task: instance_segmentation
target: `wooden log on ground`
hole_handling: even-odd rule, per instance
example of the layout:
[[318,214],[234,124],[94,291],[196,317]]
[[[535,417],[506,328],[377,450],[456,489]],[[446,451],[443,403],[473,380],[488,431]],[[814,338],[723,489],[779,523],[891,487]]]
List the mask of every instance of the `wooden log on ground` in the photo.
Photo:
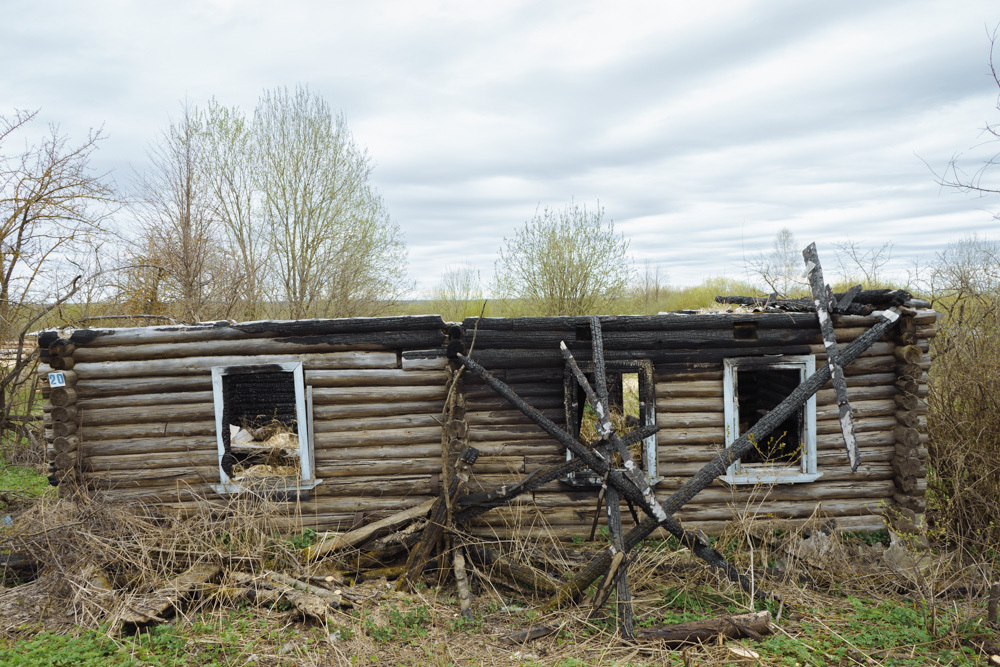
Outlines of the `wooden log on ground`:
[[769,611],[762,611],[682,623],[665,626],[642,628],[636,633],[639,640],[663,642],[672,647],[688,644],[707,644],[719,637],[734,639],[748,638],[758,640],[773,633],[771,626],[771,615]]
[[431,499],[390,517],[328,540],[324,540],[308,547],[304,551],[304,557],[307,562],[314,561],[335,551],[359,546],[370,540],[398,529],[402,526],[417,519],[424,517],[429,512],[435,501]]
[[530,566],[517,563],[504,556],[499,555],[491,549],[479,542],[471,542],[466,545],[466,549],[472,559],[476,561],[486,576],[491,577],[498,576],[508,585],[535,595],[553,595],[558,589],[559,583],[547,574]]

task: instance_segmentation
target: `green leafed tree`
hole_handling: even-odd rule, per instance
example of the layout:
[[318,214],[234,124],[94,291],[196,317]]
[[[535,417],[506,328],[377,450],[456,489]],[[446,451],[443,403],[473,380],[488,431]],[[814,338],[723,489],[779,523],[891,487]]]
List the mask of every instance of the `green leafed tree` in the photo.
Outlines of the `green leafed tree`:
[[513,313],[544,316],[559,315],[586,315],[614,311],[616,301],[622,298],[632,280],[634,269],[628,252],[629,240],[615,231],[613,221],[604,221],[604,211],[598,204],[593,208],[571,202],[561,209],[542,208],[510,237],[504,239],[495,267],[496,294],[506,301],[508,310]]

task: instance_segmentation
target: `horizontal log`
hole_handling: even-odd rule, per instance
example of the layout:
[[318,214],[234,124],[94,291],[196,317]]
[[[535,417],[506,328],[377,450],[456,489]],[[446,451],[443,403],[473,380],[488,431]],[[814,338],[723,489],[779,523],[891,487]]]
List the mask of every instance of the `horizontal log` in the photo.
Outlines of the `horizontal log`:
[[902,426],[897,426],[893,431],[896,442],[906,446],[917,447],[920,443],[920,434],[918,430],[914,428],[909,428]]
[[94,439],[88,429],[88,436],[83,448],[87,457],[121,457],[129,455],[150,455],[169,454],[177,457],[193,452],[210,452],[217,459],[217,439],[214,433],[214,423],[210,429],[205,429],[206,433],[195,434],[187,431],[182,437],[142,437],[138,436],[119,439]]
[[447,380],[447,374],[439,370],[370,369],[358,370],[307,370],[305,372],[305,384],[315,387],[341,387],[412,386],[429,385],[442,386]]
[[723,378],[723,370],[719,369],[695,371],[676,369],[660,365],[654,367],[654,380],[656,384],[672,383],[677,382],[721,382]]
[[[877,399],[891,399],[898,391],[894,385],[890,384],[881,384],[883,385],[863,386],[847,386],[847,393],[848,397],[851,402]],[[824,389],[816,393],[817,405],[832,404],[836,402],[836,397],[833,389]]]
[[409,351],[404,351],[402,355],[401,366],[403,370],[442,370],[448,368],[448,360],[443,350],[436,350],[437,355],[423,354],[419,354],[420,351],[413,352]]
[[47,348],[50,355],[55,356],[72,356],[76,348],[76,343],[70,339],[65,337],[59,337],[49,343]]
[[443,399],[432,401],[420,401],[363,403],[346,405],[314,405],[313,412],[315,423],[319,424],[323,420],[341,420],[365,417],[392,417],[398,415],[412,415],[425,414],[440,415],[443,407]]
[[163,376],[110,379],[97,379],[89,378],[77,387],[79,399],[105,398],[112,396],[129,396],[143,394],[179,393],[186,392],[196,393],[212,390],[212,384],[210,370],[201,375],[193,376]]
[[71,387],[56,387],[51,390],[49,397],[49,401],[53,407],[64,407],[76,403],[77,397],[75,389]]
[[[479,411],[467,413],[466,420],[470,426],[490,425],[533,424],[531,420],[518,411],[511,410],[509,411],[497,411],[485,412]],[[545,410],[539,409],[537,405],[532,405],[547,418],[554,421],[562,421],[565,416],[565,409],[551,409]]]
[[657,413],[688,412],[716,412],[721,414],[724,409],[724,399],[719,395],[718,397],[698,398],[686,398],[663,402],[658,401],[657,408]]
[[[704,364],[713,365],[731,357],[779,355],[802,355],[812,353],[809,345],[759,346],[746,345],[742,347],[664,350],[605,350],[605,359],[610,361],[623,360],[648,360],[655,364]],[[482,349],[477,348],[471,357],[491,372],[496,369],[563,367],[564,360],[559,348],[545,349]],[[578,362],[586,362],[591,360],[590,342],[583,344],[566,344]]]
[[234,366],[285,363],[301,361],[306,366],[318,369],[358,369],[362,368],[389,369],[396,367],[396,354],[389,352],[334,352],[326,354],[302,354],[235,356],[207,356],[145,361],[136,361],[79,363],[75,369],[80,380],[119,378],[134,378],[148,376],[196,375],[209,372],[213,366]]
[[707,427],[716,428],[724,428],[725,423],[724,412],[659,412],[656,416],[656,425],[664,429],[681,429]]
[[[783,484],[748,486],[710,486],[703,490],[691,501],[689,506],[706,505],[724,505],[730,503],[738,507],[746,507],[749,500],[758,503],[761,512],[765,514],[770,503],[774,501],[796,501],[811,502],[827,500],[868,499],[890,498],[897,490],[892,478],[877,480],[862,478],[850,481],[834,482],[825,482],[821,480],[806,484]],[[596,489],[589,493],[535,493],[535,505],[540,508],[561,508],[593,512],[596,499]]]
[[440,434],[436,441],[430,440],[415,443],[405,447],[401,447],[393,443],[357,443],[352,446],[331,446],[325,445],[321,448],[318,442],[315,453],[315,459],[318,467],[329,463],[349,462],[358,459],[380,460],[387,459],[420,458],[430,458],[437,457],[439,470],[441,453]]
[[480,452],[480,456],[474,468],[478,469],[481,462],[497,457],[550,456],[565,459],[565,450],[556,440],[549,438],[542,438],[533,440],[505,440],[489,441],[477,440],[474,444],[475,448]]
[[54,421],[52,425],[52,432],[54,437],[59,437],[70,436],[76,433],[78,429],[78,424],[75,422]]
[[[240,340],[264,337],[370,333],[399,331],[444,330],[445,324],[439,315],[420,315],[414,316],[371,317],[248,322],[235,324],[224,321],[187,325],[78,329],[69,336],[71,341],[89,348],[123,345],[135,345],[220,340]],[[46,347],[60,335],[55,331],[44,331],[38,337],[39,344]]]
[[447,394],[443,384],[439,386],[414,386],[368,387],[318,388],[313,390],[313,399],[314,405],[340,405],[357,403],[380,402],[384,403],[443,400]]
[[907,395],[897,394],[894,398],[895,405],[898,406],[900,410],[909,411],[919,411],[927,409],[925,405],[916,395]]
[[140,421],[181,422],[211,420],[215,418],[215,411],[213,402],[187,403],[152,405],[137,407],[107,408],[87,409],[81,411],[81,417],[85,433],[89,434],[90,429],[94,426],[101,426],[134,423]]
[[[877,417],[868,417],[860,419],[855,419],[855,427],[857,432],[869,432],[890,431],[896,424],[894,416],[879,416]],[[842,433],[839,420],[831,417],[817,422],[817,435],[824,435]]]
[[52,406],[51,408],[50,415],[53,422],[70,422],[77,419],[79,415],[79,410],[76,405],[71,405],[67,406]]
[[100,347],[83,347],[77,350],[74,356],[77,364],[103,362],[145,361],[210,356],[304,354],[312,354],[333,352],[393,350],[405,347],[429,347],[441,345],[445,339],[443,332],[438,330],[408,332],[373,332],[358,334],[347,333],[305,336],[287,336],[268,338],[248,338],[240,340],[214,340]]
[[56,469],[60,471],[67,471],[76,468],[78,460],[78,456],[76,451],[71,451],[69,452],[57,453],[53,460]]
[[681,382],[671,381],[656,383],[655,390],[657,399],[667,399],[697,397],[722,397],[724,386],[721,380],[708,380]]
[[[317,460],[321,457],[321,448],[325,457],[331,457],[333,451],[349,457],[353,448],[366,448],[391,445],[397,457],[414,455],[415,450],[422,449],[421,445],[427,443],[441,443],[441,426],[391,429],[361,430],[327,433],[317,431],[314,436],[314,444]],[[437,451],[440,453],[440,444]]]
[[[99,397],[78,400],[77,406],[88,415],[88,424],[91,411],[112,408],[122,409],[149,406],[175,406],[181,404],[204,404],[213,405],[214,396],[212,391],[192,391],[190,392],[180,392]],[[141,415],[145,410],[132,411]]]
[[[140,468],[144,470],[169,469],[193,466],[206,469],[218,465],[218,452],[214,447],[180,452],[162,452],[134,454],[116,454],[108,456],[89,455],[84,458],[83,469],[88,472],[99,471],[126,471]],[[219,476],[216,471],[216,482]]]
[[75,359],[72,357],[62,357],[57,356],[48,358],[48,365],[52,371],[69,371],[75,367],[76,363]]
[[335,420],[314,420],[314,433],[348,433],[358,431],[364,431],[418,427],[436,427],[440,438],[440,415],[430,414],[409,414],[396,416],[378,417],[363,417]]
[[161,483],[194,483],[201,482],[216,483],[220,481],[217,462],[215,465],[207,465],[199,467],[191,466],[184,466],[173,468],[144,469],[132,467],[126,470],[90,472],[84,474],[85,481],[103,485],[116,485],[125,488],[138,487],[151,480]]
[[[851,409],[854,416],[857,419],[887,415],[894,415],[897,409],[896,404],[893,399],[880,399],[878,400],[867,400],[851,401]],[[817,422],[829,419],[839,419],[839,409],[837,405],[827,405],[817,406],[816,413]]]
[[52,442],[52,446],[56,454],[76,452],[79,447],[80,441],[78,437],[72,435],[70,436],[59,436],[54,438]]
[[81,426],[88,443],[99,441],[126,441],[138,438],[153,438],[162,437],[171,441],[177,442],[180,447],[183,443],[183,439],[188,437],[210,435],[214,438],[216,433],[216,427],[214,417],[211,421],[183,422],[162,421],[149,423],[132,421],[127,423],[104,426],[100,426],[85,424]]
[[[487,412],[505,412],[523,414],[503,399],[498,397],[492,398],[480,398],[470,399],[466,395],[466,410],[468,414]],[[559,391],[553,390],[548,395],[531,397],[530,400],[532,407],[541,410],[565,407],[565,399],[564,392],[560,389]]]
[[[731,325],[729,328],[711,329],[606,331],[602,329],[605,352],[617,350],[650,350],[760,347],[764,346],[805,345],[821,342],[818,329],[757,328],[755,340],[738,340]],[[571,347],[583,343],[589,346],[589,341],[577,341],[575,334],[568,337],[566,331],[525,330],[511,331],[485,329],[479,332],[476,341],[476,350],[505,350],[558,348],[562,341]]]
[[[680,313],[668,313],[653,316],[645,315],[600,316],[602,333],[648,331],[690,331],[712,329],[731,329],[734,324],[754,323],[760,328],[788,328],[809,329],[816,328],[816,313],[774,313],[732,314],[720,312],[694,314]],[[487,318],[469,317],[461,323],[467,334],[477,327],[479,331],[538,331],[565,332],[575,338],[577,330],[589,337],[590,319],[585,316],[571,317],[552,317]],[[850,326],[864,326],[860,322],[856,324],[852,321]]]
[[470,443],[481,441],[510,440],[533,440],[546,437],[545,432],[535,425],[527,426],[511,425],[501,426],[482,425],[470,428],[469,439]]
[[898,360],[908,364],[919,364],[923,353],[920,348],[914,345],[908,345],[906,346],[899,346],[895,348],[894,353],[895,358]]
[[[340,479],[346,477],[357,477],[360,472],[378,470],[380,474],[385,476],[441,473],[441,458],[440,447],[434,452],[425,451],[421,457],[409,457],[387,458],[380,456],[370,457],[366,454],[353,459],[329,460],[320,460],[316,462],[316,477],[323,479]],[[509,470],[509,465],[506,461],[500,462],[484,462],[482,466],[478,460],[474,468],[490,472],[502,473]]]

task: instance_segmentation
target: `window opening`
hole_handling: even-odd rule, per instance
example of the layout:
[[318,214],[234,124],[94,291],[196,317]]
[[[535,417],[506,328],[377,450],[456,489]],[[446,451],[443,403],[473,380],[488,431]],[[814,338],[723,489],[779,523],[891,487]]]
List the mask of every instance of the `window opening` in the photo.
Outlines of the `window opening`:
[[[727,359],[724,363],[724,393],[726,420],[726,446],[731,444],[780,403],[815,369],[815,359],[811,356],[784,356],[780,357],[754,357]],[[731,466],[721,480],[735,484],[811,482],[822,474],[816,472],[815,413],[815,395],[763,440],[754,444],[754,448]]]
[[[655,424],[655,395],[651,363],[647,361],[606,361],[606,374],[609,398],[609,417],[620,438],[634,431],[641,426]],[[594,445],[599,439],[597,432],[597,416],[584,391],[567,367],[565,377],[566,417],[571,433],[587,445]],[[650,484],[658,483],[655,434],[630,446],[630,453],[634,461],[644,472]],[[589,470],[571,474],[565,481],[577,485],[599,485],[604,481]],[[593,362],[579,365],[593,385]],[[620,455],[615,452],[613,461],[616,467],[621,469],[623,465]],[[573,458],[572,452],[567,451],[567,460]]]
[[265,487],[272,490],[311,489],[318,481],[312,479],[311,440],[308,421],[301,362],[283,364],[213,367],[212,372],[215,403],[220,482],[216,490],[222,493],[231,493],[250,487]]

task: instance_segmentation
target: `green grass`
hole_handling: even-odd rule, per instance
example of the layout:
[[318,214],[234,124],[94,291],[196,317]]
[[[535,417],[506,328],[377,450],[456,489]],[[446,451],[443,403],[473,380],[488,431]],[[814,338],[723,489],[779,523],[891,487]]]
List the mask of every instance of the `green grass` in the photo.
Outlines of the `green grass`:
[[50,497],[55,495],[55,489],[48,484],[48,477],[30,468],[3,464],[5,465],[0,465],[0,492],[13,492],[30,497]]

